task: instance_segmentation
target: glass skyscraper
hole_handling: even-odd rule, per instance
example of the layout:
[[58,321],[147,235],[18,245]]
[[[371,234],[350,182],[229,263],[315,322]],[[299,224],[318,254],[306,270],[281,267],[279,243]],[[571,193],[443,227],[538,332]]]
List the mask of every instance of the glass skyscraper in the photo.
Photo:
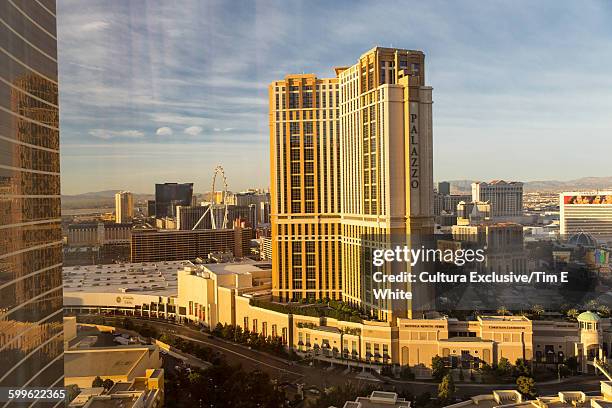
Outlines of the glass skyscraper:
[[155,199],[156,217],[161,218],[169,216],[175,216],[174,212],[177,205],[184,206],[189,206],[192,204],[193,188],[193,183],[164,183],[155,185]]
[[[60,187],[58,77],[55,0],[10,0],[0,2],[0,286],[0,387],[63,387],[63,323],[61,267],[62,263],[62,239],[60,221]],[[26,406],[61,406],[63,402],[30,404]],[[20,406],[0,402],[0,407]]]

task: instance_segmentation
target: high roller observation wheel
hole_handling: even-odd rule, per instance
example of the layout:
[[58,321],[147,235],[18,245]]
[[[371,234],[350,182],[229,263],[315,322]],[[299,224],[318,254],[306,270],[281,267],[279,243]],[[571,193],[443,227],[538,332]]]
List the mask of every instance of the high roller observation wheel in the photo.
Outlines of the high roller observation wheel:
[[[227,179],[223,168],[221,165],[217,165],[214,170],[212,179],[211,194],[211,207],[222,208],[224,214],[221,228],[223,229],[227,228],[228,209],[227,204],[228,187],[227,183]],[[216,181],[217,175],[220,175],[223,187],[221,198],[221,203],[217,204],[214,203],[216,196]],[[211,224],[213,229],[217,229],[214,212],[211,209],[210,213],[211,217]]]
[[[221,208],[223,212],[223,219],[221,227],[223,229],[227,229],[228,219],[228,207],[227,200],[228,192],[227,179],[223,168],[221,165],[217,165],[214,170],[213,174],[211,192],[211,201],[209,206],[192,228],[194,231],[210,212],[211,225],[212,229],[217,229],[217,227],[214,208],[215,209]],[[223,185],[221,203],[218,204],[214,203],[216,194],[216,181],[217,175],[220,175]]]

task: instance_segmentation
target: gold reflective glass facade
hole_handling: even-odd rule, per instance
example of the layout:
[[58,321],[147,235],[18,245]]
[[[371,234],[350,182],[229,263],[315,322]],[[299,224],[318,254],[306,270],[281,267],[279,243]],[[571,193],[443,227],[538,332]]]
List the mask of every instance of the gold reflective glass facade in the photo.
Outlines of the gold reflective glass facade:
[[[62,261],[60,215],[60,187],[58,77],[55,0],[8,0],[0,2],[0,227],[2,231],[0,235],[0,387],[14,386],[25,387],[63,387],[63,345],[61,265]],[[30,406],[55,406],[39,403]]]

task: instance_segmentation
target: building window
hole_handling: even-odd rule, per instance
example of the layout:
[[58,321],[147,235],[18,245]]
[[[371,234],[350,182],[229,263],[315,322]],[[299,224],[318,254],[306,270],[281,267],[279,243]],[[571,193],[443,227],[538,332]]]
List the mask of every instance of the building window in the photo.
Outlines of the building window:
[[289,109],[295,109],[299,108],[299,93],[297,92],[291,92],[289,95]]
[[312,108],[313,104],[313,95],[312,91],[308,91],[303,93],[303,108]]

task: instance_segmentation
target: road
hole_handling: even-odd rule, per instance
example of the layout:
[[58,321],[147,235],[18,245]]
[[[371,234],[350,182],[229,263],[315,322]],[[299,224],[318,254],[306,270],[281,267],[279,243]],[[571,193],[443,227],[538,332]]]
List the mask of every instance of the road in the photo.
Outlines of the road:
[[[134,321],[152,324],[158,329],[165,330],[182,338],[203,344],[223,354],[229,364],[240,364],[244,369],[249,371],[257,369],[268,373],[271,378],[276,378],[279,383],[306,383],[306,388],[313,387],[322,390],[327,387],[341,385],[349,381],[357,385],[372,384],[372,381],[359,378],[355,372],[346,373],[344,366],[338,366],[332,369],[308,366],[288,361],[278,357],[237,344],[217,338],[189,327],[164,321],[136,318],[129,317]],[[556,395],[558,391],[579,390],[586,392],[598,391],[600,387],[599,383],[602,378],[593,376],[581,376],[565,380],[561,383],[553,381],[536,384],[539,395]],[[406,391],[416,395],[429,392],[433,395],[437,394],[437,384],[433,383],[413,381],[409,382],[389,380],[384,382],[374,382],[386,389],[400,391]],[[457,387],[457,395],[471,395],[486,394],[498,389],[516,389],[515,384],[500,385],[460,383]],[[112,319],[123,320],[125,316],[112,317],[104,316],[107,322]]]

